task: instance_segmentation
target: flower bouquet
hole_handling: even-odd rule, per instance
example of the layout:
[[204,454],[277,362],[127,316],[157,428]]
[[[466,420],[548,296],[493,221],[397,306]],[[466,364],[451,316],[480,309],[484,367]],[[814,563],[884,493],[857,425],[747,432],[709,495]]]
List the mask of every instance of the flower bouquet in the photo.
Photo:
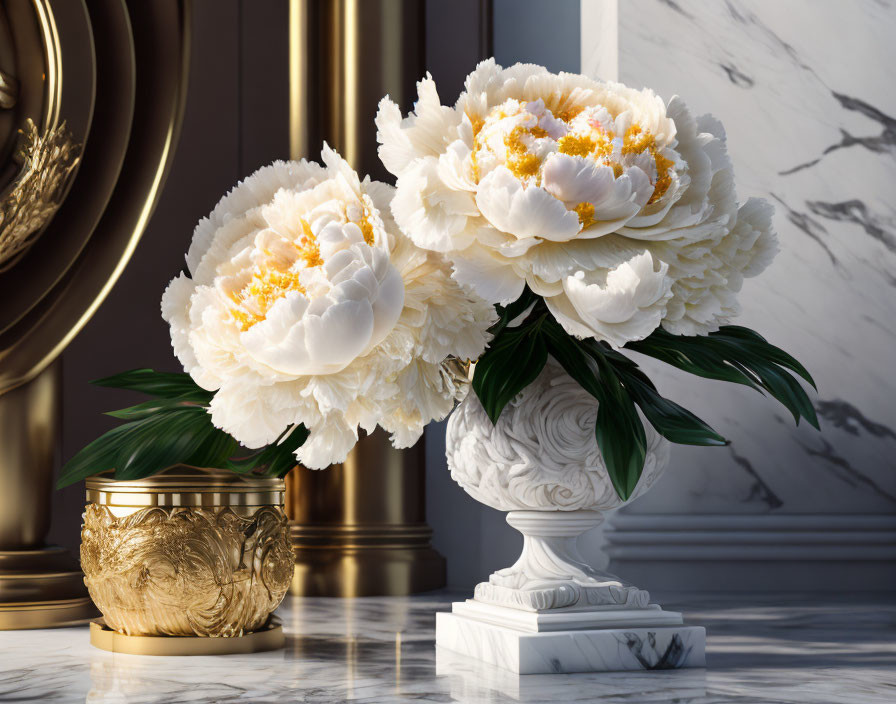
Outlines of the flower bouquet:
[[383,101],[376,119],[381,160],[398,179],[392,210],[397,223],[419,247],[442,254],[452,265],[454,279],[494,305],[500,319],[489,330],[493,337],[472,371],[472,390],[448,422],[447,455],[453,478],[475,499],[509,513],[507,521],[525,535],[520,560],[476,587],[475,598],[438,617],[437,644],[519,672],[539,672],[678,667],[703,664],[703,629],[683,627],[681,616],[650,604],[648,593],[587,565],[576,549],[576,536],[601,522],[601,511],[617,507],[648,489],[667,464],[670,443],[723,446],[727,441],[707,423],[663,395],[627,352],[638,352],[699,376],[747,385],[780,401],[795,417],[818,427],[814,409],[797,376],[813,385],[812,377],[795,359],[748,328],[730,325],[744,279],[761,273],[777,251],[770,204],[754,198],[738,204],[722,125],[710,116],[694,117],[678,97],[665,103],[652,92],[522,64],[504,69],[491,60],[479,64],[453,107],[442,106],[431,77],[419,82],[415,112],[406,118],[389,99]]
[[[161,303],[184,375],[135,370],[97,383],[153,394],[150,401],[112,414],[126,422],[85,448],[66,465],[62,485],[113,469],[115,482],[138,482],[171,467],[199,467],[255,480],[280,478],[297,463],[319,469],[344,460],[363,430],[386,429],[396,447],[410,447],[430,421],[444,418],[461,402],[448,424],[447,463],[455,480],[475,499],[503,511],[526,538],[521,559],[476,587],[475,598],[438,617],[437,643],[522,672],[683,666],[703,663],[703,631],[650,603],[648,593],[587,565],[576,550],[576,536],[600,522],[600,511],[617,507],[648,489],[668,463],[669,444],[724,445],[726,440],[706,422],[662,395],[628,352],[638,352],[699,376],[742,384],[768,394],[817,427],[813,407],[798,378],[813,382],[799,362],[749,329],[731,325],[743,280],[764,270],[777,250],[770,205],[754,198],[738,204],[722,126],[710,116],[695,118],[679,98],[666,104],[652,92],[520,64],[504,69],[489,59],[475,68],[454,107],[443,106],[430,76],[421,81],[414,113],[406,117],[385,97],[376,118],[381,161],[398,180],[394,187],[360,177],[325,144],[322,162],[276,162],[244,180],[197,226],[187,257],[188,272],[172,280]],[[113,518],[99,506],[87,511],[82,555],[98,555]],[[99,595],[101,580],[126,581],[133,564],[112,575],[102,559],[87,560],[87,584]],[[157,599],[150,579],[142,603]]]

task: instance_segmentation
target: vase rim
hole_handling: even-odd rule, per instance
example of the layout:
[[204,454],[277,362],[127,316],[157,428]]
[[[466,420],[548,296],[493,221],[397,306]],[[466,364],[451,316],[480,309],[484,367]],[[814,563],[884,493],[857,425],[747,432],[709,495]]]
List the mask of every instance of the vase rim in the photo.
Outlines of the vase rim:
[[207,469],[185,466],[176,466],[144,479],[118,480],[109,472],[91,477],[86,480],[86,498],[89,503],[122,507],[142,507],[151,506],[170,507],[233,506],[252,507],[268,505],[283,505],[285,486],[284,479],[242,475],[219,469]]

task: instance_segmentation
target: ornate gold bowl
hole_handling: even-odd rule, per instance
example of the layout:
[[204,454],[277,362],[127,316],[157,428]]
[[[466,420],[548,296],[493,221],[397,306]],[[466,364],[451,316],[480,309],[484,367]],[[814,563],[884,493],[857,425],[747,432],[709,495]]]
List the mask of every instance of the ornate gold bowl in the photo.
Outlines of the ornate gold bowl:
[[285,595],[293,575],[293,558],[284,509],[284,480],[251,478],[222,471],[179,467],[143,480],[117,481],[104,475],[88,479],[81,549],[81,563],[89,593],[110,628],[127,635],[150,635],[236,637],[262,628]]

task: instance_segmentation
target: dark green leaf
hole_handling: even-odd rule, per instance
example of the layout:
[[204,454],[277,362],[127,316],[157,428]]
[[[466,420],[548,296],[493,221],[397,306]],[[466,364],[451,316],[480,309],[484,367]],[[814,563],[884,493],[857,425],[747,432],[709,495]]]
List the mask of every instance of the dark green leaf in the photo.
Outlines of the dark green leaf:
[[92,381],[93,384],[106,387],[125,389],[141,392],[149,395],[169,398],[189,396],[193,400],[209,403],[214,393],[205,390],[198,386],[188,373],[170,373],[160,372],[150,369],[136,369],[108,377]]
[[162,412],[193,407],[204,408],[206,404],[202,404],[193,400],[190,394],[184,396],[169,398],[156,398],[128,408],[112,411],[105,414],[122,420],[136,420],[154,415]]
[[547,348],[540,330],[540,323],[536,323],[515,328],[506,328],[493,339],[489,347],[476,364],[472,382],[472,386],[489,418],[496,424],[504,407],[519,393],[537,378],[547,361]]
[[813,388],[817,390],[816,384],[807,370],[793,357],[781,349],[768,343],[764,338],[754,331],[741,326],[728,325],[721,327],[719,331],[710,334],[710,336],[718,338],[724,336],[735,338],[749,343],[770,360],[796,373],[809,383]]
[[705,336],[675,336],[659,328],[645,340],[629,343],[626,347],[661,360],[686,371],[703,377],[739,383],[769,394],[784,405],[793,415],[796,422],[802,417],[815,427],[819,427],[815,411],[809,398],[802,386],[787,371],[794,372],[814,386],[812,378],[802,365],[782,350],[770,344],[754,331],[737,326],[723,326],[720,330]]
[[550,353],[571,377],[596,398],[599,403],[595,429],[595,435],[610,478],[618,495],[624,500],[630,498],[642,473],[646,454],[646,438],[643,426],[632,399],[599,346],[591,349],[586,341],[577,340],[569,335],[553,320],[545,321],[544,330]]
[[116,459],[115,479],[140,479],[172,466],[185,463],[202,450],[203,446],[214,439],[214,435],[217,431],[211,423],[208,414],[203,410],[184,409],[160,414],[134,422],[125,442],[120,444]]
[[706,423],[686,409],[672,401],[661,396],[648,379],[646,383],[636,375],[629,372],[617,369],[619,375],[632,398],[647,419],[660,435],[672,442],[679,444],[706,446],[715,446],[726,445],[727,441]]
[[596,438],[613,485],[621,499],[626,500],[631,496],[642,473],[646,454],[646,438],[642,423],[631,397],[620,383],[609,364],[600,364],[600,388],[602,392],[598,399],[599,403],[596,426]]
[[659,329],[646,339],[628,343],[627,348],[655,358],[692,374],[706,378],[741,384],[757,389],[756,385],[750,377],[723,359],[708,346],[704,346],[699,340],[706,340],[706,337],[695,337],[673,336]]
[[583,342],[571,337],[555,320],[545,321],[543,329],[547,338],[549,352],[572,378],[587,391],[596,398],[600,398],[602,393],[597,371],[597,364],[589,353],[585,350]]
[[296,463],[294,452],[307,440],[308,432],[302,424],[284,433],[277,443],[235,458],[239,445],[230,435],[214,426],[206,409],[214,395],[202,389],[186,374],[170,374],[144,369],[129,372],[97,381],[100,385],[135,390],[161,396],[135,406],[109,413],[114,417],[129,421],[104,434],[84,448],[66,463],[57,486],[62,487],[107,470],[115,470],[116,479],[139,479],[179,464],[208,468],[220,468],[242,473],[259,473],[268,476],[284,476]]
[[68,461],[64,466],[56,486],[60,488],[73,484],[86,478],[115,468],[117,452],[129,430],[128,424],[114,428],[87,445]]
[[509,323],[513,321],[524,313],[530,308],[541,302],[541,298],[535,294],[526,286],[518,299],[512,303],[506,306],[497,306],[497,311],[499,314],[499,319],[489,330],[493,335],[497,336]]
[[[226,464],[238,449],[239,445],[235,439],[226,432],[212,426],[214,432],[210,432],[205,440],[194,453],[181,462],[186,465],[203,468],[226,468]],[[208,420],[210,426],[210,416]]]
[[304,425],[299,425],[286,432],[274,443],[261,450],[244,457],[232,459],[226,462],[226,468],[238,473],[246,473],[261,469],[264,475],[270,477],[284,477],[296,464],[295,451],[304,444],[309,434]]

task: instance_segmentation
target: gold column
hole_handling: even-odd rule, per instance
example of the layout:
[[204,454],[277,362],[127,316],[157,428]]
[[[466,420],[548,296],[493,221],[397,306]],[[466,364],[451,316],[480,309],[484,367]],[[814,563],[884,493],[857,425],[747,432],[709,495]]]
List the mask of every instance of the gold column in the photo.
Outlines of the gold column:
[[0,396],[0,476],[3,480],[0,496],[0,629],[32,628],[63,625],[98,615],[88,596],[81,571],[73,557],[63,548],[45,545],[44,540],[49,528],[55,447],[59,429],[60,403],[60,362],[56,362],[31,381]]
[[[432,532],[425,522],[425,486],[423,441],[408,451],[393,450],[386,435],[380,431],[361,439],[345,463],[320,472],[297,466],[287,478],[286,505],[297,564],[291,589],[292,594],[338,596],[399,595],[438,588],[445,585],[445,560],[429,544]],[[376,156],[376,130],[373,121],[380,98],[387,94],[407,109],[415,93],[415,82],[424,74],[423,2],[410,0],[290,0],[290,142],[292,158],[318,159],[323,139],[340,152],[360,174],[383,179],[389,177]]]

